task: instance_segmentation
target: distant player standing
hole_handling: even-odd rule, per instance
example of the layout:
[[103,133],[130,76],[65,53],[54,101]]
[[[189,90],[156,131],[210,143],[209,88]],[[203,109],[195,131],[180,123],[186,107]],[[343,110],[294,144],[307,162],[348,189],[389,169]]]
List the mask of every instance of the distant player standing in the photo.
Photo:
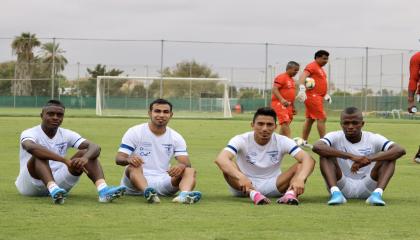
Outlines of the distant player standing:
[[386,205],[382,198],[382,193],[392,177],[395,169],[396,160],[405,154],[405,150],[397,144],[380,135],[361,130],[364,125],[362,112],[358,109],[354,107],[347,107],[341,114],[340,122],[342,130],[328,133],[316,143],[314,145],[312,150],[316,153],[320,155],[320,164],[321,172],[329,188],[331,196],[328,205],[335,205],[344,204],[347,198],[367,198],[366,202],[372,205],[379,206]]
[[286,136],[290,138],[291,136],[290,125],[296,112],[294,104],[295,96],[295,82],[293,78],[299,71],[299,64],[293,61],[289,61],[286,67],[286,72],[279,75],[275,78],[272,90],[272,94],[271,105],[277,114],[278,122],[280,126],[280,134]]
[[[311,129],[314,122],[317,121],[317,127],[319,135],[322,139],[326,132],[326,126],[325,126],[327,117],[323,105],[324,100],[331,104],[332,101],[330,96],[327,93],[328,86],[326,73],[322,67],[328,63],[329,53],[324,50],[320,50],[315,53],[315,60],[306,66],[304,70],[299,79],[299,92],[297,96],[297,99],[305,104],[306,110],[305,114],[306,118],[303,128],[302,134],[302,138],[306,145]],[[312,89],[306,89],[305,84],[305,78],[310,77],[315,80],[315,87]]]
[[[116,163],[125,167],[121,183],[123,186],[127,187],[127,194],[132,195],[143,195],[149,203],[160,203],[158,195],[169,196],[173,195],[179,190],[181,191],[178,196],[173,199],[173,202],[192,204],[200,200],[202,194],[197,191],[192,191],[196,184],[195,176],[196,172],[191,166],[188,156],[186,143],[181,134],[166,126],[173,115],[172,108],[172,104],[164,99],[156,99],[150,104],[148,113],[150,118],[149,122],[134,126],[127,130],[122,139],[120,147],[116,156]],[[170,166],[171,157],[175,157],[177,164],[173,166]]]
[[[78,182],[81,174],[85,171],[88,176],[97,187],[100,202],[109,202],[123,194],[126,188],[122,187],[111,187],[107,186],[102,169],[98,159],[100,153],[100,149],[98,145],[87,140],[82,137],[76,132],[66,129],[60,127],[64,117],[65,107],[60,101],[54,100],[49,100],[43,108],[41,114],[42,123],[39,125],[22,132],[20,140],[20,172],[15,183],[18,190],[22,195],[33,196],[46,196],[50,195],[54,203],[59,204],[63,204],[66,197],[71,188]],[[67,149],[71,147],[79,150],[72,158],[66,158]]]
[[410,68],[409,66],[410,72],[410,76],[408,88],[408,111],[411,113],[416,112],[417,110],[415,106],[415,101],[414,97],[417,92],[417,101],[420,102],[420,85],[419,81],[420,77],[420,52],[415,53],[410,59]]
[[[216,159],[215,162],[221,170],[226,180],[233,195],[237,197],[245,197],[249,196],[255,205],[267,204],[271,201],[266,197],[280,197],[276,202],[281,203],[295,205],[299,204],[298,198],[304,191],[306,180],[313,170],[315,162],[310,155],[298,147],[294,141],[284,136],[274,133],[276,126],[276,114],[272,108],[260,108],[255,113],[251,126],[253,130],[249,132],[233,137],[225,148],[220,153]],[[284,172],[280,169],[283,158],[287,153],[295,158],[297,162]],[[233,160],[236,156],[236,162]]]

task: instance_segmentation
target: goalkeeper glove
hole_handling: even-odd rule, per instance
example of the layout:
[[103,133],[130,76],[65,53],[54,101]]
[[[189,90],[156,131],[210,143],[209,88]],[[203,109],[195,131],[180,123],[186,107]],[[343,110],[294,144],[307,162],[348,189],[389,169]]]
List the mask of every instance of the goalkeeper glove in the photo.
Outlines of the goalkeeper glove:
[[302,84],[300,84],[299,87],[299,91],[297,97],[297,98],[300,102],[304,102],[307,98],[306,93],[306,87]]

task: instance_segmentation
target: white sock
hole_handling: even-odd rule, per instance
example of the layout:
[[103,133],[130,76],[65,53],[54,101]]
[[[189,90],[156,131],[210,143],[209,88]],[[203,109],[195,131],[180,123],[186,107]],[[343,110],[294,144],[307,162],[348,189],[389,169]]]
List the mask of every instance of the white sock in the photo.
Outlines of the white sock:
[[54,182],[48,185],[50,186],[47,187],[50,193],[52,193],[55,189],[59,188],[57,184]]
[[97,186],[97,191],[99,192],[108,186],[107,185],[105,182],[102,183]]
[[338,191],[339,193],[340,189],[336,186],[334,186],[330,188],[330,193],[332,194],[334,192]]
[[380,193],[381,197],[383,194],[383,189],[379,188],[377,188],[373,191],[376,192]]
[[254,201],[255,195],[259,193],[258,191],[252,190],[250,193],[250,198],[253,202]]

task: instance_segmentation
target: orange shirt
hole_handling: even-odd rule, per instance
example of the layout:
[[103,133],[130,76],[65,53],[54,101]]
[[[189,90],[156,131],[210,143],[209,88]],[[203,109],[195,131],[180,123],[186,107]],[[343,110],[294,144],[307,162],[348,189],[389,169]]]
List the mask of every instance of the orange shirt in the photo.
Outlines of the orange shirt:
[[410,73],[409,86],[409,90],[414,92],[418,89],[417,88],[419,82],[420,74],[420,52],[418,52],[412,56],[410,60]]
[[308,88],[306,91],[307,95],[310,94],[316,94],[324,97],[327,92],[327,76],[323,68],[321,66],[320,67],[316,61],[313,61],[305,67],[304,71],[308,72],[310,74],[309,77],[313,78],[315,81],[315,86],[314,88],[309,90]]
[[[274,81],[273,88],[278,88],[279,91],[281,96],[288,101],[293,103],[295,99],[295,82],[293,78],[291,78],[286,72],[277,76]],[[273,93],[271,101],[274,102],[279,101],[275,95]]]

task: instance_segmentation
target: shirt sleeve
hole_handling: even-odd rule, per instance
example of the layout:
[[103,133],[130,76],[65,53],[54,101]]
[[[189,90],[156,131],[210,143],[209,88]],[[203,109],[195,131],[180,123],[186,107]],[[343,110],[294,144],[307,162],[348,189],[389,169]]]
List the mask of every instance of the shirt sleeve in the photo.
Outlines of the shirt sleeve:
[[237,154],[240,150],[245,144],[243,138],[239,135],[234,137],[228,142],[228,143],[224,150],[226,150],[230,152],[236,156]]
[[373,134],[372,137],[372,141],[376,151],[375,152],[387,151],[394,143],[383,136],[379,134]]
[[181,156],[188,156],[186,141],[184,139],[180,134],[175,134],[174,141],[174,157]]
[[131,155],[134,151],[136,147],[136,139],[135,132],[133,128],[130,128],[124,135],[121,142],[118,152],[121,152]]
[[79,147],[81,143],[83,143],[86,139],[84,138],[79,134],[71,130],[65,129],[63,129],[63,131],[65,135],[67,141],[67,145],[68,147],[77,148]]
[[20,143],[24,143],[23,142],[28,140],[32,141],[36,143],[36,136],[33,131],[32,131],[30,129],[23,131],[21,134],[20,139]]
[[305,67],[304,71],[307,71],[310,75],[314,74],[314,70],[315,72],[313,65],[314,64],[309,64]]
[[328,146],[333,147],[336,141],[337,134],[339,133],[335,132],[329,132],[331,133],[327,133],[323,138],[319,139],[328,145]]
[[282,141],[279,141],[281,146],[282,152],[283,155],[287,153],[293,157],[295,157],[296,154],[302,150],[294,141],[286,137],[282,138]]
[[277,88],[282,88],[284,85],[284,81],[282,80],[283,78],[279,76],[277,76],[274,81],[274,82],[273,86]]

